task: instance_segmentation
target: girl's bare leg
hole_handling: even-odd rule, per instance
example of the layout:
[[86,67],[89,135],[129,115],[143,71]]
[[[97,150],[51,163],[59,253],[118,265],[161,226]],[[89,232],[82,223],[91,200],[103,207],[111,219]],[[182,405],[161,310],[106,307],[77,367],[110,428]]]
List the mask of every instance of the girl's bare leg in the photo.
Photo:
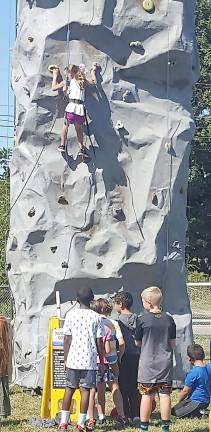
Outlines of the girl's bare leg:
[[77,123],[74,124],[77,136],[78,142],[79,142],[80,150],[83,151],[84,151],[85,147],[83,143],[83,125],[81,125]]
[[63,147],[65,147],[65,145],[67,137],[68,130],[68,126],[64,124],[61,131],[61,144],[59,144]]
[[95,401],[95,396],[96,392],[95,388],[92,388],[90,391],[89,403],[88,412],[89,420],[93,420],[94,418]]
[[99,382],[97,385],[97,392],[98,404],[97,406],[99,418],[103,418],[101,417],[105,415],[105,396],[106,384],[103,382]]

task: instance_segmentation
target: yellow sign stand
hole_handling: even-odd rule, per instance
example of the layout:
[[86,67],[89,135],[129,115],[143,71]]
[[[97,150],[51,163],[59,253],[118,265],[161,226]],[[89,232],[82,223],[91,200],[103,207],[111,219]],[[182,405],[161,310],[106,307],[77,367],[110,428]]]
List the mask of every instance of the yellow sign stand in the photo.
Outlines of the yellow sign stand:
[[[45,365],[44,380],[41,408],[41,418],[55,418],[56,414],[61,410],[63,397],[64,397],[65,385],[64,363],[63,340],[63,333],[60,327],[60,321],[59,317],[51,317],[49,321],[48,336],[46,359]],[[70,416],[71,422],[77,422],[77,419],[80,412],[80,394],[79,390],[76,390],[73,396],[70,411]]]

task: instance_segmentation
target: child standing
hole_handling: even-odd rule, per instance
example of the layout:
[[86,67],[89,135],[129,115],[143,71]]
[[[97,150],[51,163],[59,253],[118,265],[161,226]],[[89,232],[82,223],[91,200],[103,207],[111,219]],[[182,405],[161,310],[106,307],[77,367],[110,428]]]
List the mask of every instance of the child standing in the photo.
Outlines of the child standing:
[[[120,423],[125,425],[127,421],[124,414],[122,395],[121,394],[118,383],[118,376],[119,372],[118,363],[118,358],[116,345],[117,341],[119,342],[120,356],[122,355],[124,348],[124,342],[118,323],[111,319],[106,317],[112,313],[112,307],[110,303],[107,299],[101,298],[93,303],[92,307],[97,313],[101,315],[103,322],[104,328],[104,332],[108,332],[110,329],[109,342],[110,349],[105,349],[105,357],[104,361],[105,365],[105,371],[103,375],[98,372],[97,394],[98,398],[98,413],[100,422],[103,423],[105,420],[105,395],[106,383],[107,383],[112,393],[113,401],[117,411],[118,415],[115,419]],[[93,390],[92,395],[91,406],[94,406],[93,399],[95,396],[95,392]]]
[[0,419],[1,417],[5,418],[11,414],[11,410],[9,394],[9,380],[11,377],[11,351],[10,340],[9,327],[6,319],[4,316],[0,316]]
[[205,365],[204,362],[205,355],[202,345],[194,344],[187,347],[187,354],[192,367],[188,373],[185,380],[185,384],[184,388],[180,391],[178,399],[179,403],[175,405],[172,409],[172,414],[179,418],[187,417],[192,416],[200,416],[200,410],[207,408],[210,402],[211,392],[211,363]]
[[84,144],[83,137],[83,130],[85,122],[85,110],[84,106],[85,96],[85,91],[88,85],[96,85],[97,82],[96,77],[96,71],[97,67],[94,63],[91,70],[91,76],[92,80],[90,83],[87,79],[85,75],[85,65],[69,65],[67,69],[67,77],[68,87],[65,81],[58,82],[60,74],[59,68],[54,67],[53,71],[52,90],[54,91],[58,90],[62,90],[68,95],[69,101],[65,111],[64,124],[62,128],[61,135],[61,142],[58,148],[59,151],[64,152],[65,150],[65,145],[67,137],[68,129],[69,125],[73,124],[75,128],[79,145],[80,147],[79,156],[81,156],[83,160],[88,157],[86,153],[86,148]]
[[80,413],[77,426],[74,430],[84,432],[88,431],[85,425],[89,401],[90,389],[96,386],[97,354],[98,352],[100,364],[99,368],[102,374],[104,370],[103,361],[103,339],[104,331],[101,317],[90,308],[90,304],[94,297],[92,290],[88,288],[79,288],[77,295],[77,300],[80,305],[80,309],[71,310],[67,313],[64,325],[64,358],[67,377],[65,393],[63,401],[59,429],[66,430],[68,426],[68,422],[70,414],[70,407],[73,394],[75,390],[79,388],[81,393],[81,400]]
[[142,396],[140,409],[141,425],[140,431],[148,431],[150,417],[152,409],[152,404],[155,394],[159,392],[162,424],[162,431],[168,431],[170,426],[171,404],[170,396],[172,389],[173,359],[173,347],[175,346],[176,332],[176,326],[172,317],[161,310],[160,306],[162,297],[161,290],[157,287],[151,287],[144,290],[141,294],[143,305],[145,312],[140,318],[135,334],[137,345],[141,347],[141,351],[139,363],[138,379],[140,392]]
[[[128,292],[121,291],[114,298],[115,309],[119,315],[118,320],[123,336],[125,343],[125,350],[121,360],[120,366],[119,379],[120,390],[123,398],[124,410],[126,417],[136,420],[136,419],[140,414],[140,395],[137,388],[138,369],[140,350],[136,345],[134,336],[138,321],[138,316],[130,310],[133,303],[133,296]],[[130,371],[130,379],[128,379],[128,371]]]

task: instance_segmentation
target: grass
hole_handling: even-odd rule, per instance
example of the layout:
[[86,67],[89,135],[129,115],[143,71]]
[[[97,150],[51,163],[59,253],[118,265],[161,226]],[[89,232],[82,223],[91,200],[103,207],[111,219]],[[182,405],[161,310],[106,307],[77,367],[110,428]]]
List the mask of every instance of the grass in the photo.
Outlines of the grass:
[[[40,399],[37,397],[33,397],[24,393],[22,389],[16,386],[12,389],[11,393],[12,415],[10,418],[0,421],[0,430],[3,432],[33,432],[46,430],[42,428],[32,427],[27,420],[33,417],[39,418],[40,414]],[[172,423],[171,432],[208,432],[208,419],[194,419],[176,420],[172,419]],[[130,432],[137,432],[137,429],[133,428],[122,429],[118,427],[111,421],[109,424],[99,429],[95,429],[96,432],[111,432],[116,430]],[[151,422],[150,432],[158,432],[160,429],[158,415],[155,413]],[[174,391],[172,397],[173,404],[175,403],[177,398],[177,391]],[[111,407],[110,396],[108,393],[108,401],[107,405]],[[55,428],[47,428],[48,432],[55,432]]]

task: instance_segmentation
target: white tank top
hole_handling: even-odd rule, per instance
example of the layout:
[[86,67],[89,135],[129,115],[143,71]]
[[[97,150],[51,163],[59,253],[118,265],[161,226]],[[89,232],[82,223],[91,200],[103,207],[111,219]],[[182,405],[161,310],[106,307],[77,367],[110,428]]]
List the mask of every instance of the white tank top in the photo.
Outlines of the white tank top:
[[[79,85],[75,79],[71,79],[69,87],[69,99],[76,99],[80,100],[84,102],[85,96],[85,91],[82,89],[81,89]],[[67,106],[65,111],[71,113],[72,113],[83,116],[84,114],[84,108],[83,104],[77,104],[73,102],[69,102]]]

